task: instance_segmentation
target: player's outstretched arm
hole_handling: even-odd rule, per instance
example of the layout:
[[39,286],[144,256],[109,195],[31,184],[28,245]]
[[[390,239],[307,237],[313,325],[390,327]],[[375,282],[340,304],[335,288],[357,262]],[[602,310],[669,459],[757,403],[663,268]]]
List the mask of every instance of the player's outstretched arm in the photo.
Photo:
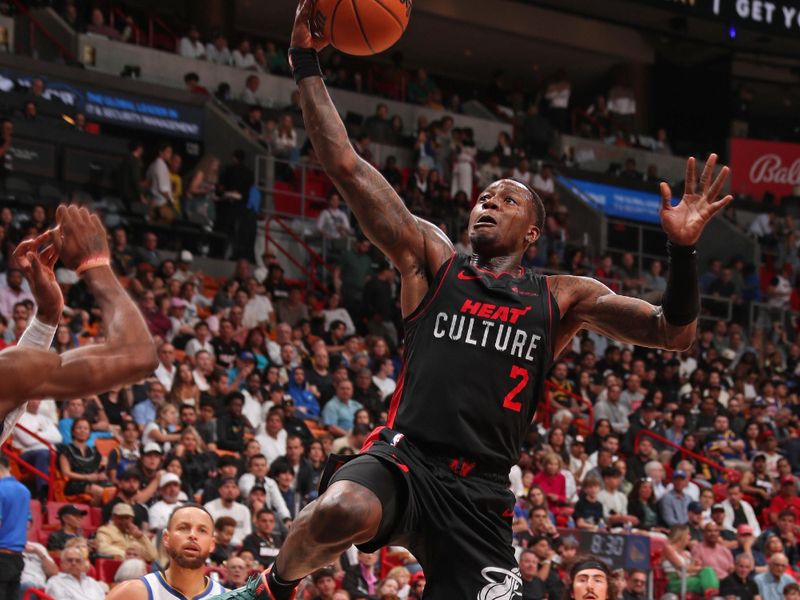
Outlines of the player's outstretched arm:
[[[51,231],[49,240],[57,249],[66,267],[83,271],[82,276],[101,309],[106,342],[68,351],[60,355],[34,348],[15,347],[0,353],[0,405],[7,410],[28,399],[47,397],[65,399],[102,392],[114,387],[138,381],[152,373],[157,365],[157,358],[152,338],[138,309],[121,286],[109,265],[109,253],[105,230],[98,217],[81,208],[60,206],[57,212],[57,228]],[[25,260],[39,260],[30,253]]]
[[556,350],[562,350],[576,332],[584,327],[620,341],[644,346],[678,350],[688,349],[694,341],[700,307],[695,245],[707,223],[733,199],[731,195],[719,196],[730,170],[724,166],[712,184],[713,171],[717,160],[716,154],[710,154],[700,179],[700,191],[696,191],[695,158],[689,158],[687,162],[685,190],[681,202],[673,208],[671,191],[667,183],[660,183],[662,200],[660,214],[663,228],[669,240],[668,251],[670,262],[667,286],[660,307],[639,299],[616,295],[603,284],[590,278],[571,276],[550,276],[551,291],[557,300],[562,317]]
[[[349,140],[347,132],[321,78],[317,75],[303,77],[298,84],[303,117],[306,129],[320,163],[342,194],[368,238],[387,255],[405,277],[420,272],[423,276],[432,275],[454,252],[451,242],[437,227],[412,215],[398,195],[378,171],[356,154]],[[310,20],[313,3],[309,0],[301,0],[296,15],[291,44],[293,49],[303,48],[318,51],[328,43],[311,34]]]

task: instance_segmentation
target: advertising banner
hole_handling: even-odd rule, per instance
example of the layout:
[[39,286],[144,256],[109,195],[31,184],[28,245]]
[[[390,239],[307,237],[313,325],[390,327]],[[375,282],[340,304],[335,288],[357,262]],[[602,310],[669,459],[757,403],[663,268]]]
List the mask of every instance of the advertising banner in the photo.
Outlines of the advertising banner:
[[559,181],[582,199],[608,216],[655,224],[660,224],[658,212],[661,200],[659,194],[646,192],[576,179],[559,177]]
[[[43,77],[46,88],[43,99],[62,103],[70,114],[79,111],[84,112],[89,121],[105,123],[137,129],[147,130],[165,135],[198,140],[202,139],[204,116],[202,107],[181,104],[174,102],[150,98],[52,78]],[[34,77],[30,75],[4,68],[0,70],[0,93],[14,93],[29,88]]]
[[751,139],[733,138],[731,142],[731,188],[734,193],[745,194],[761,199],[766,191],[780,198],[791,194],[794,186],[800,185],[800,144],[785,143]]

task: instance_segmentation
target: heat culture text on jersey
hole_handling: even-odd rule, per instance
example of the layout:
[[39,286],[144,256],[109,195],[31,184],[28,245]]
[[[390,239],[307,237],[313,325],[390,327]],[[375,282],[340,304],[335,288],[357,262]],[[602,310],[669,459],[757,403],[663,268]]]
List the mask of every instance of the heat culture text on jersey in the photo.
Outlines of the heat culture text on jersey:
[[483,348],[493,348],[500,352],[507,352],[512,356],[528,361],[533,361],[542,336],[514,327],[520,318],[528,313],[533,307],[516,308],[466,299],[460,309],[460,314],[450,314],[440,311],[436,316],[433,334],[435,338],[449,337],[452,341],[461,342]]
[[545,375],[552,359],[552,341],[558,321],[558,308],[549,292],[546,277],[526,271],[520,274],[493,274],[473,266],[469,256],[458,254],[440,268],[419,308],[406,319],[406,362],[390,407],[388,426],[406,435],[408,440],[433,455],[469,458],[482,467],[504,473],[518,460],[519,447],[535,412],[542,390]]

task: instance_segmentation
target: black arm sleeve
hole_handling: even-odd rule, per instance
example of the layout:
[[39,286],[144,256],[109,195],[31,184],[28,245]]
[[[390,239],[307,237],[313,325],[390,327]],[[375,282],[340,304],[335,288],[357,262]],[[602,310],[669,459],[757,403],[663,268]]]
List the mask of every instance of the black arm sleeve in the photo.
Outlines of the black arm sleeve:
[[697,319],[700,311],[700,299],[697,268],[697,254],[694,246],[675,246],[668,242],[667,249],[669,259],[667,287],[662,297],[662,306],[665,319],[672,326],[684,326],[688,325]]

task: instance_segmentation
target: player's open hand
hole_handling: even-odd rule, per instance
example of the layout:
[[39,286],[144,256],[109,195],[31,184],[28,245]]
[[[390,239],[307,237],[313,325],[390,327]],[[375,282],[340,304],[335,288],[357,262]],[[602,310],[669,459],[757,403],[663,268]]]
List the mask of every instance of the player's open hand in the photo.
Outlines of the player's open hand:
[[321,12],[315,11],[315,0],[300,0],[297,9],[290,44],[292,48],[310,48],[319,51],[326,47],[329,43],[322,32],[324,25],[323,21],[324,17]]
[[64,305],[64,301],[62,293],[55,276],[53,268],[58,258],[58,251],[53,241],[53,230],[49,230],[39,236],[21,242],[14,251],[14,256],[28,281],[37,306],[37,318],[44,323],[54,326],[59,324]]
[[103,258],[110,259],[110,253],[105,229],[97,215],[91,213],[85,208],[72,205],[60,205],[56,212],[57,227],[54,229],[53,240],[63,263],[69,268],[75,270],[82,263],[91,259]]
[[687,162],[684,194],[679,204],[673,207],[671,203],[672,193],[668,184],[663,182],[659,185],[662,198],[660,213],[662,227],[670,241],[676,245],[689,246],[696,243],[706,225],[713,216],[733,200],[731,195],[719,197],[723,186],[730,172],[728,167],[724,166],[712,183],[713,172],[718,158],[716,154],[710,154],[700,178],[700,190],[696,192],[696,162],[694,157],[690,157]]

